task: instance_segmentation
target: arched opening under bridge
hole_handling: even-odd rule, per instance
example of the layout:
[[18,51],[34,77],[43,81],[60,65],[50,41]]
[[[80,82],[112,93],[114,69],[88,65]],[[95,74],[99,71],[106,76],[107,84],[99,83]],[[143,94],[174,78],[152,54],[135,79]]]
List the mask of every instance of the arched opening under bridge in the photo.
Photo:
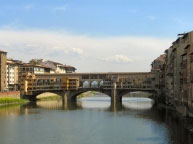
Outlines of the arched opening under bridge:
[[152,97],[153,94],[149,92],[135,91],[134,92],[130,92],[126,94],[125,93],[122,97],[122,103],[123,107],[127,108],[128,109],[143,110],[150,109],[152,108],[154,104],[154,100],[152,99],[153,95]]
[[34,106],[35,107],[49,109],[60,109],[62,105],[62,93],[55,91],[57,92],[38,92],[33,95],[28,97],[28,98],[32,103]]
[[42,92],[44,93],[40,93],[36,95],[36,99],[39,100],[57,100],[62,99],[61,95],[59,93],[47,92]]
[[111,104],[111,100],[110,96],[104,93],[96,91],[86,91],[88,92],[84,92],[77,96],[77,102],[78,106],[83,108],[90,109],[96,109],[94,108],[101,109],[105,109],[110,108]]

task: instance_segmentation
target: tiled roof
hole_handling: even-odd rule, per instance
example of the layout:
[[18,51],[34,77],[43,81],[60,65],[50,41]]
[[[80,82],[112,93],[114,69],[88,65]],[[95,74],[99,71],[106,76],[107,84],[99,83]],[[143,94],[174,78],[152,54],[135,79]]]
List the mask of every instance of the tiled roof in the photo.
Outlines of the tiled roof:
[[47,62],[53,63],[54,64],[63,65],[63,64],[56,62],[48,60]]
[[[77,69],[74,67],[69,65],[65,65],[60,63],[48,60],[48,61],[43,62],[42,64],[43,64],[44,66],[46,62],[51,63],[55,65],[60,65],[60,67],[67,68],[72,68]],[[54,69],[53,65],[47,64],[45,65],[49,67],[50,67]]]

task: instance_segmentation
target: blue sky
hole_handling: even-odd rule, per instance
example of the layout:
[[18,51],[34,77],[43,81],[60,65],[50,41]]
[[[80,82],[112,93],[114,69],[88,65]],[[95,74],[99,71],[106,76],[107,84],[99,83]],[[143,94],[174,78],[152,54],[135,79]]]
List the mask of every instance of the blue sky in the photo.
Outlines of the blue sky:
[[[18,53],[13,51],[13,46],[25,53],[25,49],[29,49],[38,53],[34,55],[47,59],[55,59],[64,63],[75,65],[79,68],[80,71],[147,71],[150,69],[149,65],[152,60],[164,52],[164,49],[168,48],[172,42],[177,38],[177,34],[180,33],[191,31],[193,27],[193,21],[192,17],[193,11],[192,7],[193,1],[189,0],[106,0],[0,0],[0,33],[5,35],[6,39],[2,37],[0,40],[1,44],[1,49],[7,50],[11,57],[17,58]],[[151,46],[155,47],[155,52],[153,51],[150,55],[148,52],[149,57],[142,59],[142,56],[148,54],[140,54],[140,50],[146,52]],[[55,51],[50,51],[51,55],[41,55],[39,49],[43,48],[49,50],[55,47]],[[140,45],[139,44],[133,44],[134,40],[137,43],[139,38],[145,40],[150,44],[146,46],[145,42]],[[97,63],[98,69],[87,62],[88,57],[93,59],[89,63]],[[65,42],[61,44],[54,42],[58,40],[58,36],[63,38]],[[105,66],[104,62],[100,63],[101,59],[109,62],[109,68]],[[32,57],[32,55],[26,57],[27,53],[20,59],[27,60]],[[51,44],[48,44],[46,37],[55,41]],[[84,39],[85,40],[76,44],[77,37]],[[29,39],[21,41],[24,35],[28,35]],[[77,54],[82,61],[77,65]],[[35,35],[40,36],[41,42],[35,39]],[[98,41],[102,41],[103,46],[97,44]],[[114,47],[110,44],[114,42],[118,45]],[[61,56],[61,52],[65,55],[65,59]],[[83,45],[82,43],[89,43],[89,45]],[[96,55],[91,53],[96,50]],[[33,45],[33,49],[27,45]],[[137,63],[139,67],[134,67]],[[91,69],[86,69],[86,65]],[[12,42],[8,41],[13,38]],[[19,41],[18,37],[22,37]],[[138,47],[139,51],[135,51]],[[163,48],[160,48],[160,43]],[[118,64],[113,64],[115,61]],[[140,62],[143,62],[140,67]],[[110,49],[107,51],[103,49]],[[76,50],[76,57],[74,54]],[[128,66],[132,68],[125,68]],[[128,49],[124,48],[128,46]],[[110,63],[112,60],[112,66]]]

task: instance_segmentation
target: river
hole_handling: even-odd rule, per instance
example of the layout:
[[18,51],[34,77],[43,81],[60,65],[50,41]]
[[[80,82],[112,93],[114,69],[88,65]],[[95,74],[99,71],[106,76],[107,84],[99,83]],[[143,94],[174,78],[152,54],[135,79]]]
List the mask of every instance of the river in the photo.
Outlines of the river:
[[184,127],[184,122],[178,118],[174,112],[161,108],[153,107],[153,101],[146,98],[123,98],[122,105],[116,108],[112,108],[110,101],[110,98],[101,96],[94,96],[85,98],[78,99],[76,104],[72,104],[69,106],[64,106],[61,101],[40,101],[33,103],[18,106],[4,107],[0,107],[0,144],[193,144],[193,137]]

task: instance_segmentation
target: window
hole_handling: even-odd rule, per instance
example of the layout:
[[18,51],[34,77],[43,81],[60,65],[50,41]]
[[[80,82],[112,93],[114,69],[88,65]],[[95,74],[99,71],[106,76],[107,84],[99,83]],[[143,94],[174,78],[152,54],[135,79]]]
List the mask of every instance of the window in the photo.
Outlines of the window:
[[190,60],[192,63],[193,59],[193,53],[191,53],[190,56]]
[[187,55],[183,55],[182,58],[183,61],[187,59]]

